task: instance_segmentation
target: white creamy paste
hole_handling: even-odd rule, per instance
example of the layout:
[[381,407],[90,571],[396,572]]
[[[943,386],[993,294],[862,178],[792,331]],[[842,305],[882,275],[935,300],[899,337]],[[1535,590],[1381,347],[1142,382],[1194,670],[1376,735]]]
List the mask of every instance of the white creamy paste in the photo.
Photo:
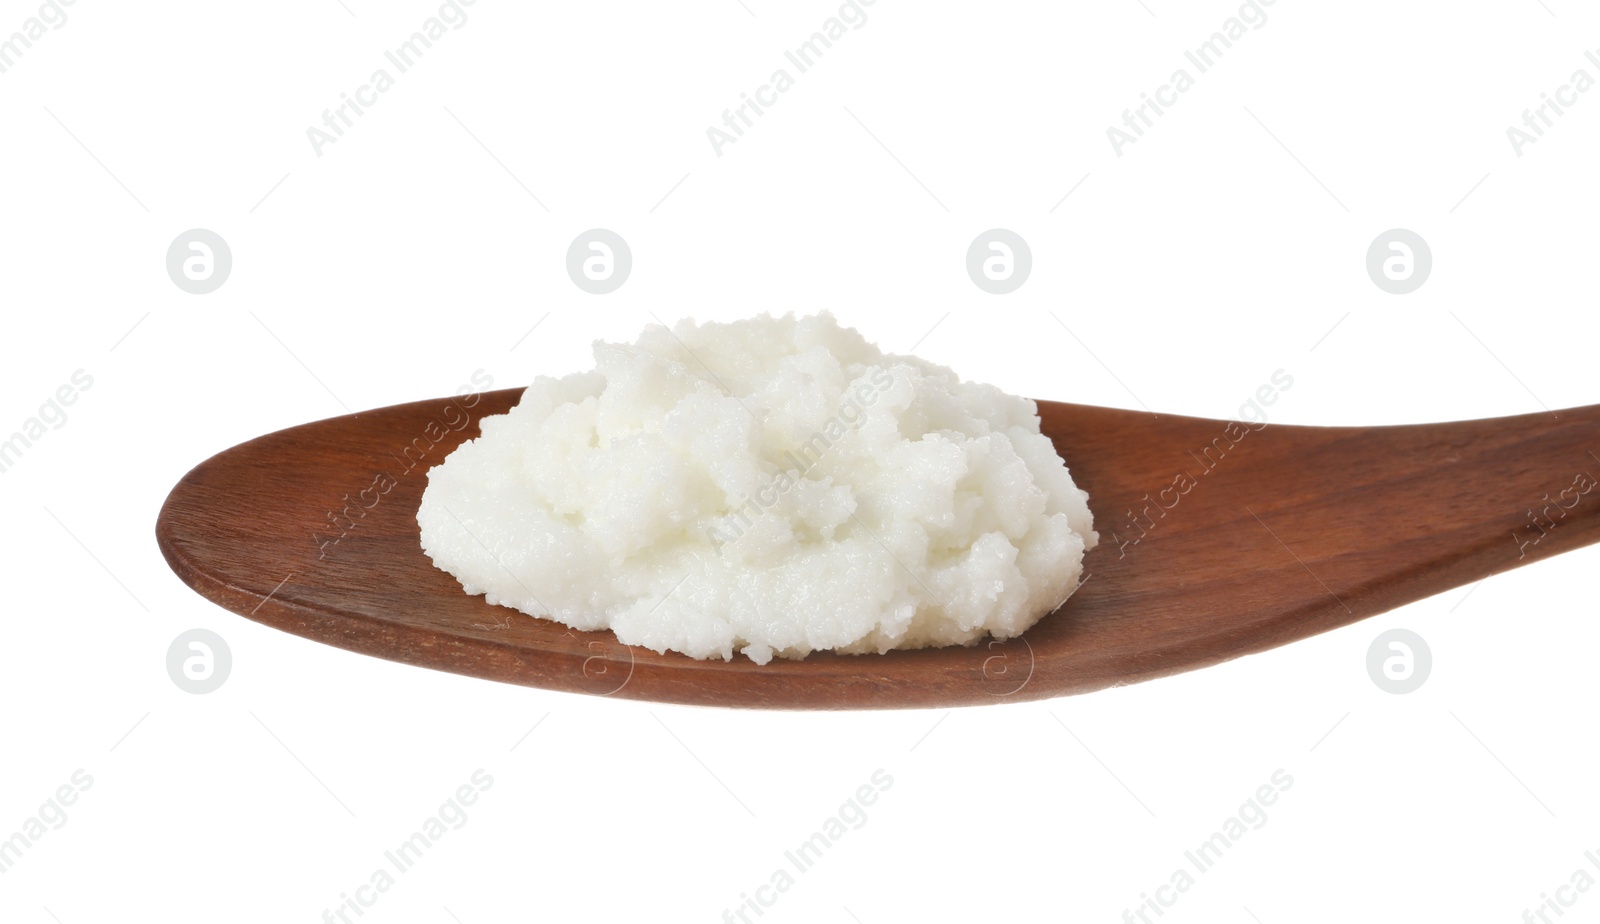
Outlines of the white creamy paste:
[[423,549],[471,595],[582,630],[611,629],[622,643],[705,658],[800,658],[815,650],[863,653],[1013,638],[1060,605],[1079,584],[1084,552],[1098,543],[1086,497],[1039,426],[1036,404],[914,357],[889,355],[825,314],[647,328],[634,345],[596,342],[594,371],[536,380],[511,412],[482,419],[482,436],[464,444],[431,471],[418,514]]

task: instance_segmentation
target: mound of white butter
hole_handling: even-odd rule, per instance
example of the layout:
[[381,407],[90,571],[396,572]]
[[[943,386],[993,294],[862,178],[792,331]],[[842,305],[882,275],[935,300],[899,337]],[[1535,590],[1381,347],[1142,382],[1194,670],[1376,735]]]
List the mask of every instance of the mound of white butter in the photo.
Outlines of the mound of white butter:
[[705,658],[800,658],[815,650],[863,653],[1015,637],[1055,608],[1078,586],[1084,552],[1098,542],[1086,498],[1039,427],[1035,404],[914,357],[887,355],[825,314],[648,328],[633,345],[596,343],[594,371],[534,381],[513,411],[482,420],[482,434],[432,469],[418,515],[423,549],[471,595],[582,630],[612,629],[622,643]]

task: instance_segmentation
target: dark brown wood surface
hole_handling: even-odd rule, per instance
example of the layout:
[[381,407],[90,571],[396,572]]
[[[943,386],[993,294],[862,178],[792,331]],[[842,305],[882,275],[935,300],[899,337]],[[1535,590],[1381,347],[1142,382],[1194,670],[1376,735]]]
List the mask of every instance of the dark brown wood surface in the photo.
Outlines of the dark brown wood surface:
[[1067,603],[1017,640],[857,657],[817,654],[800,661],[703,661],[622,645],[609,633],[582,633],[468,596],[422,553],[415,517],[428,468],[477,431],[478,418],[508,410],[522,394],[516,389],[485,394],[461,417],[462,398],[419,402],[304,425],[249,441],[200,464],[175,487],[161,511],[156,536],[170,566],[190,587],[221,606],[281,630],[360,653],[477,677],[570,692],[682,703],[764,708],[838,709],[955,706],[1056,697],[1155,678],[1270,649],[1600,539],[1600,406],[1508,418],[1405,427],[1319,428],[1273,425],[1256,430],[1220,421],[1040,402],[1041,421],[1090,499],[1102,543],[1086,557],[1087,581]]

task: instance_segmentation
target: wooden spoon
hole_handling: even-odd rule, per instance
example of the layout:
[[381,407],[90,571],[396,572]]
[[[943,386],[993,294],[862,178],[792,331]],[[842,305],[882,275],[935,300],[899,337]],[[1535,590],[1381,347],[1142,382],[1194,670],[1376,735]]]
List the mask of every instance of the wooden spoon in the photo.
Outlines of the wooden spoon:
[[1500,419],[1395,427],[1261,426],[1040,401],[1042,425],[1089,496],[1102,543],[1085,558],[1087,580],[1067,603],[1016,640],[856,657],[818,653],[799,661],[705,661],[623,645],[609,632],[581,633],[469,596],[421,552],[416,515],[428,468],[477,431],[480,417],[507,412],[522,394],[515,388],[475,397],[418,402],[308,424],[254,439],[205,461],[182,479],[163,505],[155,533],[169,565],[192,589],[229,610],[311,640],[410,664],[554,690],[689,704],[806,709],[937,707],[1041,699],[1167,676],[1283,645],[1600,539],[1600,406]]

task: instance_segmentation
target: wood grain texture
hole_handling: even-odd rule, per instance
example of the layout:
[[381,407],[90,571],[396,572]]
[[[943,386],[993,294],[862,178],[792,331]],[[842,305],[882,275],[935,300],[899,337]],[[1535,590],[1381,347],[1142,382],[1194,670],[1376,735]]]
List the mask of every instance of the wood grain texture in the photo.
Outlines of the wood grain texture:
[[801,661],[704,661],[622,645],[609,633],[582,633],[468,596],[423,554],[415,518],[428,468],[477,431],[480,417],[508,411],[522,392],[516,388],[465,399],[424,401],[312,423],[254,439],[200,464],[173,489],[160,514],[156,537],[169,564],[184,582],[222,607],[293,634],[368,655],[488,679],[570,692],[680,703],[763,708],[839,709],[955,706],[1049,698],[1161,677],[1283,645],[1600,539],[1600,406],[1512,418],[1381,428],[1266,426],[1258,431],[1223,422],[1040,401],[1041,422],[1090,498],[1102,544],[1086,556],[1087,581],[1067,603],[1017,640],[857,657],[816,654]]

